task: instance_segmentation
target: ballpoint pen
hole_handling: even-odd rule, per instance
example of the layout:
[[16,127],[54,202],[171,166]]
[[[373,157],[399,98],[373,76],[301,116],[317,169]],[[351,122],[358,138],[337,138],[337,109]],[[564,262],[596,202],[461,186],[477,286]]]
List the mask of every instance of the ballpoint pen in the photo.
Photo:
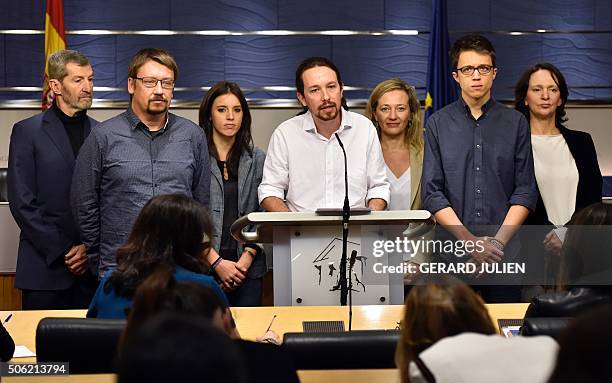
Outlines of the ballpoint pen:
[[270,331],[272,325],[276,317],[276,314],[274,314],[267,328],[265,333],[268,333],[266,332]]

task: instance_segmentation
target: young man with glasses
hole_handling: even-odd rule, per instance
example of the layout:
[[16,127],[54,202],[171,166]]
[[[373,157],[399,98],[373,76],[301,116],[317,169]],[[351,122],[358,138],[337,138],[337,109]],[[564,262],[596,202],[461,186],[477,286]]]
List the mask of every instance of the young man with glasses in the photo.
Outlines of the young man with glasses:
[[152,48],[140,50],[133,58],[128,67],[128,91],[130,95],[130,104],[127,111],[98,125],[85,142],[78,156],[72,184],[71,203],[91,263],[96,264],[99,278],[115,267],[115,252],[125,241],[133,223],[141,208],[151,197],[162,194],[181,193],[193,198],[205,206],[209,203],[210,170],[208,149],[203,130],[191,121],[168,112],[178,71],[176,61],[164,50]]
[[477,270],[501,270],[501,273],[485,272],[466,277],[470,283],[481,285],[477,288],[488,302],[519,301],[521,275],[504,273],[503,263],[516,263],[520,246],[517,240],[512,240],[517,229],[535,207],[537,200],[529,127],[525,117],[491,98],[491,88],[497,72],[495,51],[489,40],[479,35],[467,35],[456,41],[451,51],[454,78],[461,90],[461,98],[432,115],[427,122],[423,173],[422,180],[424,208],[430,211],[445,230],[439,237],[463,241],[477,241],[480,245],[467,257],[457,257],[452,253],[438,254],[444,262],[474,262]]

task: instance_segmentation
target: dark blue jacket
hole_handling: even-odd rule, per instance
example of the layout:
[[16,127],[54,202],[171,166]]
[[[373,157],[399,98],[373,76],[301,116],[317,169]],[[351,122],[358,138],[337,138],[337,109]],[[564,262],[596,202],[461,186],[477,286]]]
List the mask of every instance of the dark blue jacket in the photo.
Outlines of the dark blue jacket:
[[[21,230],[17,263],[15,287],[22,289],[43,290],[59,290],[68,288],[74,283],[74,276],[68,269],[64,262],[64,256],[72,246],[81,243],[78,231],[70,210],[70,190],[75,159],[74,153],[63,124],[52,109],[14,124],[10,140],[8,180],[8,197],[12,214]],[[92,127],[98,123],[89,117],[85,127],[85,138],[90,132]]]

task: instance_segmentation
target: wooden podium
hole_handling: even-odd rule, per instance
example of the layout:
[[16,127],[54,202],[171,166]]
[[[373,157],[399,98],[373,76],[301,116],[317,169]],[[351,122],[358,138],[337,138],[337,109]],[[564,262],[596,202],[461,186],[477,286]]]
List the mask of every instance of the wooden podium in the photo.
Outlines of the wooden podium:
[[[342,249],[342,217],[321,215],[310,212],[290,212],[268,213],[250,213],[238,219],[231,227],[232,234],[239,242],[272,243],[273,248],[274,288],[274,305],[279,306],[293,306],[338,305],[340,301],[340,291],[338,287],[339,266]],[[431,229],[433,222],[431,214],[423,210],[406,211],[383,211],[350,217],[347,255],[356,250],[357,256],[354,268],[346,273],[352,280],[353,305],[390,304],[403,304],[403,273],[380,272],[391,266],[399,266],[405,254],[394,252],[387,252],[383,255],[373,253],[374,246],[382,241],[394,240],[398,237],[418,238]]]

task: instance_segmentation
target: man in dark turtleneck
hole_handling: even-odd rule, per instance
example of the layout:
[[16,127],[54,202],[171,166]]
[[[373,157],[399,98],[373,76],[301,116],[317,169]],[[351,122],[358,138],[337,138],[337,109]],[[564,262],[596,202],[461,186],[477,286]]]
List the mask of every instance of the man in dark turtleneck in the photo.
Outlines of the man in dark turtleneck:
[[15,124],[12,131],[9,150],[8,197],[12,214],[21,230],[17,264],[15,286],[22,290],[22,309],[66,309],[87,307],[95,289],[96,280],[90,271],[88,258],[70,209],[70,187],[76,156],[86,137],[97,122],[85,114],[92,103],[93,81],[93,71],[89,60],[79,52],[64,49],[51,55],[48,61],[49,87],[55,98],[51,107],[46,111]]

